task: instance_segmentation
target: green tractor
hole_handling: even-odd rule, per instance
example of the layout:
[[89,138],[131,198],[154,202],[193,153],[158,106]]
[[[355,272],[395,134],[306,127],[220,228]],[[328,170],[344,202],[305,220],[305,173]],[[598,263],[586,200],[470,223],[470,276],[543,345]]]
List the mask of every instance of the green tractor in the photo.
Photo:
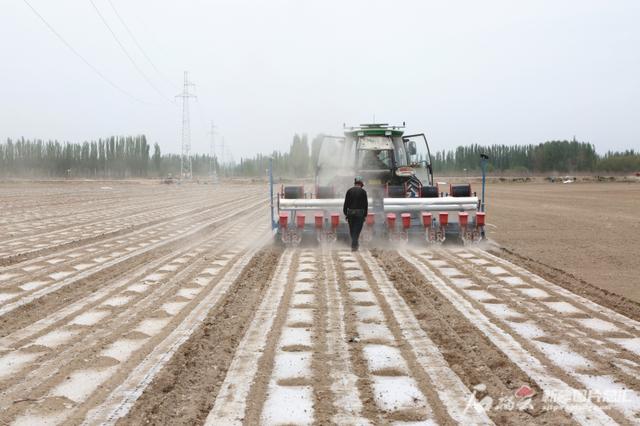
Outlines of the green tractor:
[[386,124],[364,124],[357,127],[346,128],[342,137],[328,136],[323,139],[316,166],[315,186],[312,191],[306,191],[304,186],[287,186],[282,188],[277,201],[278,223],[278,232],[283,242],[297,244],[308,234],[315,234],[318,241],[332,241],[348,234],[341,212],[344,193],[353,183],[354,175],[362,176],[369,196],[369,213],[362,239],[384,238],[394,240],[422,239],[434,243],[441,243],[448,237],[454,236],[465,242],[482,240],[484,233],[484,212],[479,212],[480,200],[471,190],[471,184],[460,184],[441,187],[434,182],[430,150],[424,133],[405,135],[404,126],[390,126]]

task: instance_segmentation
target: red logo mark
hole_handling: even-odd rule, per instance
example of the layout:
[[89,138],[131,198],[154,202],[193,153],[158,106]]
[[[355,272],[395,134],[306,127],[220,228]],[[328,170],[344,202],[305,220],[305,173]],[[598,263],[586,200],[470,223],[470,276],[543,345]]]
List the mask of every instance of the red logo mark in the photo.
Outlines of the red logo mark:
[[522,399],[529,398],[534,396],[536,392],[532,388],[527,385],[522,385],[515,393],[515,397]]

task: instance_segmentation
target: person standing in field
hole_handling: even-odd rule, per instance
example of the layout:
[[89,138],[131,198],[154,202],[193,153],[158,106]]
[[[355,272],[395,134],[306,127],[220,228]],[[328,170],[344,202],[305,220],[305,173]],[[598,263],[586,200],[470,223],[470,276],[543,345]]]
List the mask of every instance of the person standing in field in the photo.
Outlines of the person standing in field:
[[354,180],[354,186],[347,191],[344,202],[343,211],[348,221],[351,240],[351,245],[352,251],[357,251],[359,246],[358,240],[366,217],[368,212],[368,203],[367,194],[363,187],[364,185],[363,180],[360,176],[356,176]]

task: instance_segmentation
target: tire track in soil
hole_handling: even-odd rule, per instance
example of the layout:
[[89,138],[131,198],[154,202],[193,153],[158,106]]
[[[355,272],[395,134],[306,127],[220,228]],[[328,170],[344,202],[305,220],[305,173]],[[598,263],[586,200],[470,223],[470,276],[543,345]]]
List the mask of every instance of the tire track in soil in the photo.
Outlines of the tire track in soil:
[[371,254],[382,267],[398,291],[412,310],[421,327],[435,343],[451,368],[470,390],[479,385],[485,385],[487,389],[480,392],[476,391],[475,396],[478,401],[487,396],[496,401],[503,397],[511,397],[521,385],[528,384],[537,390],[537,395],[533,398],[535,411],[505,411],[488,410],[488,416],[498,425],[519,425],[523,424],[542,425],[571,425],[576,423],[565,413],[560,411],[541,411],[541,391],[532,381],[529,376],[516,365],[445,298],[417,271],[413,265],[393,251],[376,251]]
[[264,249],[255,256],[234,284],[223,301],[210,311],[202,326],[195,332],[160,372],[126,416],[117,423],[125,425],[149,424],[154,425],[181,425],[202,424],[212,408],[238,346],[250,323],[256,308],[262,299],[272,278],[281,253],[280,249]]

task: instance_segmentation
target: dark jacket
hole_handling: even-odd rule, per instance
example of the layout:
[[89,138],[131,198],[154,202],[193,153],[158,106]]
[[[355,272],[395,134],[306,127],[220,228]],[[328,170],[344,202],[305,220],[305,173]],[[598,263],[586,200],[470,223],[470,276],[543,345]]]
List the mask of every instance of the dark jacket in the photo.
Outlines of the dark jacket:
[[361,217],[366,217],[368,212],[368,202],[367,195],[366,191],[362,188],[358,186],[354,186],[348,190],[345,197],[343,209],[343,213],[348,217],[348,210],[363,210],[363,216]]

